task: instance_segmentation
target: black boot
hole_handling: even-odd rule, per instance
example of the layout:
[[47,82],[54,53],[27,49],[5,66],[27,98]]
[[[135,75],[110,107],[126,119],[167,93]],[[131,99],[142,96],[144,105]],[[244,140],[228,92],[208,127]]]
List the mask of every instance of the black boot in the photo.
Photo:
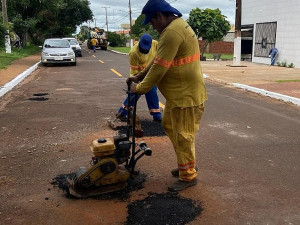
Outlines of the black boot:
[[174,183],[170,186],[169,185],[168,190],[174,192],[178,192],[183,190],[189,187],[193,186],[197,184],[197,180],[195,177],[195,179],[191,181],[187,181],[179,180]]

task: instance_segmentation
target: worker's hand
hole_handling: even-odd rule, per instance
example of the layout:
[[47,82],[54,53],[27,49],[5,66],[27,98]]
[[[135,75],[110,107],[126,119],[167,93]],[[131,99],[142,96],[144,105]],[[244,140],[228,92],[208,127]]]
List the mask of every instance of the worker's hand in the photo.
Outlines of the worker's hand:
[[133,93],[137,93],[136,90],[137,83],[131,83],[130,87],[130,91]]
[[136,76],[132,76],[128,78],[127,78],[126,82],[129,86],[131,83],[138,83],[139,81],[139,79],[137,75]]

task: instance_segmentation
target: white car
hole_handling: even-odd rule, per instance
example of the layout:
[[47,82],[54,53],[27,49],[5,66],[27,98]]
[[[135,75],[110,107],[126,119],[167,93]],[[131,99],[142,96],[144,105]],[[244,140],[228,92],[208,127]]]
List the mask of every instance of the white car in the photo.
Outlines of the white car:
[[70,64],[75,66],[76,64],[76,56],[68,40],[66,40],[59,38],[53,38],[49,39],[46,39],[43,45],[44,46],[40,46],[42,49],[41,57],[41,61],[44,66],[46,66],[49,64],[66,63],[70,63]]
[[76,56],[82,57],[82,53],[80,45],[76,39],[74,38],[62,38],[68,40],[71,46],[74,51]]

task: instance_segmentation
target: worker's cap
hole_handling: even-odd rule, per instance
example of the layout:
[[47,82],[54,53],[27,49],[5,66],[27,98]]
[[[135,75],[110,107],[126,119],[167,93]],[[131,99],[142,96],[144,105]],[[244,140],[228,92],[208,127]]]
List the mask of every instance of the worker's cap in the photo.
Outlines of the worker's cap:
[[143,34],[140,39],[139,44],[140,49],[144,50],[146,54],[147,53],[148,53],[152,45],[152,39],[151,35],[147,34]]
[[146,17],[143,23],[144,25],[148,24],[151,19],[151,18],[155,17],[156,13],[159,12],[173,13],[179,17],[183,16],[182,15],[178,10],[173,7],[167,2],[164,0],[148,0],[148,1],[144,7],[143,6],[142,14],[145,14],[146,16]]

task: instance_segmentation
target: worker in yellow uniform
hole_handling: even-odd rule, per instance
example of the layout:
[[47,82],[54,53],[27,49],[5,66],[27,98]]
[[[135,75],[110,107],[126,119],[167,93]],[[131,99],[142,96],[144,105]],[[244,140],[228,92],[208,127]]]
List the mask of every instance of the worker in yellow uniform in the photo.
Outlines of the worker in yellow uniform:
[[158,41],[157,54],[153,63],[136,76],[127,79],[127,83],[131,83],[131,91],[134,93],[146,93],[156,84],[166,100],[166,104],[163,116],[162,124],[164,129],[171,141],[175,150],[177,158],[177,168],[171,171],[172,175],[180,177],[177,181],[168,187],[169,191],[180,191],[197,184],[197,172],[195,166],[196,161],[195,152],[195,135],[199,128],[200,121],[204,112],[204,103],[207,99],[207,95],[200,64],[200,52],[197,37],[192,28],[181,18],[182,14],[168,3],[164,0],[149,0],[143,8],[142,13],[146,16],[144,24],[151,22],[152,26],[160,33],[160,37]]
[[[131,76],[140,72],[150,64],[153,60],[156,54],[157,47],[158,43],[156,40],[152,40],[151,35],[147,34],[143,34],[140,39],[132,48],[129,53],[130,75]],[[149,111],[153,118],[153,122],[161,122],[162,118],[161,113],[159,107],[159,99],[157,93],[157,86],[153,86],[145,95]],[[127,121],[126,117],[128,112],[127,109],[128,99],[127,97],[123,103],[122,107],[120,107],[118,111],[117,116],[122,121]],[[133,98],[133,93],[130,96],[131,101],[130,102],[130,106],[134,105]],[[137,95],[137,101],[141,95]]]
[[98,40],[97,39],[93,37],[91,40],[92,49],[95,53],[96,47],[97,43],[98,45]]

